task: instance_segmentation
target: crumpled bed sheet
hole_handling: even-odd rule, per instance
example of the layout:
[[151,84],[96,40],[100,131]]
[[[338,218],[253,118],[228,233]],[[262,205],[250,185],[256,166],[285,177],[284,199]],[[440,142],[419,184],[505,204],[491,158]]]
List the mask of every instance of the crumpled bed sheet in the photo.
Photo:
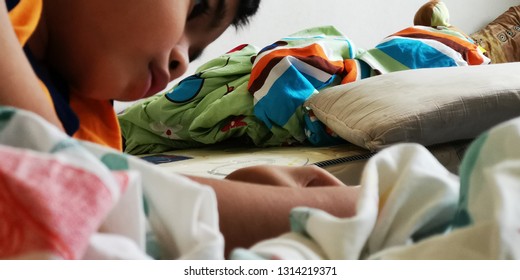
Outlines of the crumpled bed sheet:
[[60,259],[223,259],[223,239],[219,231],[216,199],[212,190],[179,175],[168,173],[144,161],[101,146],[72,139],[39,117],[31,113],[6,107],[0,107],[0,259],[26,259],[37,258]]
[[497,126],[474,141],[468,149],[460,167],[460,177],[450,173],[422,146],[415,144],[399,144],[381,151],[368,161],[362,176],[362,192],[355,217],[340,219],[317,209],[297,208],[292,211],[290,219],[292,231],[279,237],[261,242],[249,249],[236,249],[231,258],[238,259],[472,259],[520,259],[520,155],[520,117]]
[[[182,176],[171,174],[141,160],[94,144],[73,140],[34,114],[0,106],[0,181],[0,259],[23,258],[76,259],[223,259],[223,238],[219,232],[216,199],[213,191]],[[259,243],[250,248],[233,250],[233,259],[520,259],[520,163],[520,117],[492,129],[475,140],[466,153],[460,169],[460,177],[450,173],[422,146],[415,144],[400,144],[383,150],[369,160],[362,175],[361,192],[356,215],[350,218],[340,219],[317,209],[295,208],[290,215],[291,232]]]

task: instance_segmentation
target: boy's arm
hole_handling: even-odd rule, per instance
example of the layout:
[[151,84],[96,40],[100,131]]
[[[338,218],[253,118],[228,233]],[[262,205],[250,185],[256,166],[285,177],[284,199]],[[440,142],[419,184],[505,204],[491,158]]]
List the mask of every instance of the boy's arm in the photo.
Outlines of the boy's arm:
[[297,167],[289,166],[263,165],[258,165],[239,169],[226,176],[226,179],[237,181],[276,186],[292,187],[299,188],[303,187],[326,186],[345,186],[341,181],[325,170],[314,165],[301,166]]
[[355,214],[356,201],[358,197],[359,187],[338,186],[310,187],[299,187],[293,188],[217,179],[197,177],[189,177],[194,180],[212,187],[217,195],[220,228],[225,240],[225,250],[226,258],[232,249],[239,247],[247,248],[259,241],[274,237],[289,231],[289,213],[294,207],[303,206],[318,208],[338,217],[349,217]]
[[11,106],[31,111],[41,116],[59,128],[63,130],[62,126],[52,106],[45,93],[41,87],[38,79],[31,67],[17,39],[9,19],[5,1],[1,1],[0,8],[0,50],[2,50],[2,54],[0,58],[0,105]]

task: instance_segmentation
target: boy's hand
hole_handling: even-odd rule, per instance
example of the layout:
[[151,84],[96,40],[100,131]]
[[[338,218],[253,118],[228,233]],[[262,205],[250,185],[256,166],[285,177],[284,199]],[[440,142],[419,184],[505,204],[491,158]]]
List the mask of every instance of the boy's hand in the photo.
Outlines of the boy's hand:
[[298,188],[322,186],[345,186],[341,181],[323,169],[313,165],[297,167],[280,166],[270,165],[258,165],[239,169],[229,174],[226,179],[237,181],[275,186],[280,186]]
[[226,257],[232,249],[239,247],[248,248],[257,242],[280,235],[290,230],[290,224],[288,218],[292,209],[296,207],[308,207],[320,209],[340,218],[353,216],[356,212],[356,205],[361,187],[339,187],[346,186],[326,171],[315,166],[291,167],[267,165],[249,167],[237,170],[228,175],[226,180],[205,177],[187,176],[193,180],[212,188],[217,196],[220,229],[224,236]]

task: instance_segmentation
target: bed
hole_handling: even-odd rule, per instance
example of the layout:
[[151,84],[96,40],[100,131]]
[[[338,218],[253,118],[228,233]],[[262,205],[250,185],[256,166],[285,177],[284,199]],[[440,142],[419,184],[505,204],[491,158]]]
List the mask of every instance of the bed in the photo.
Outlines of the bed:
[[[315,95],[306,101],[306,105],[313,110],[314,114],[336,133],[342,137],[348,139],[348,143],[323,147],[316,147],[308,145],[296,145],[292,147],[262,147],[240,146],[235,143],[215,145],[194,149],[184,149],[145,155],[145,159],[158,163],[170,170],[193,175],[223,177],[236,168],[253,164],[272,164],[295,165],[314,164],[325,167],[346,180],[348,184],[358,184],[361,173],[362,164],[376,152],[393,144],[407,142],[419,143],[428,147],[449,170],[455,173],[469,141],[496,124],[518,116],[520,83],[516,76],[520,68],[520,63],[509,63],[484,66],[460,68],[414,70],[410,72],[398,72],[371,78],[354,83],[330,88]],[[353,170],[349,174],[346,170]],[[459,84],[465,85],[462,89]]]
[[[297,208],[291,214],[292,231],[275,239],[263,241],[249,249],[236,249],[230,258],[237,259],[484,259],[518,258],[517,222],[506,218],[517,210],[512,201],[519,194],[503,186],[510,169],[500,165],[500,159],[508,165],[517,165],[512,146],[507,145],[515,140],[520,112],[520,84],[517,40],[511,34],[506,41],[496,26],[503,26],[512,33],[518,28],[518,6],[512,8],[471,37],[489,52],[483,58],[478,47],[471,50],[475,57],[452,67],[397,66],[380,59],[380,46],[365,52],[358,52],[348,40],[342,58],[347,58],[339,71],[346,71],[341,83],[335,75],[314,75],[311,69],[303,67],[294,61],[287,62],[306,76],[311,76],[314,89],[300,104],[311,114],[284,107],[286,100],[274,99],[274,110],[269,111],[269,105],[258,106],[280,79],[281,74],[270,81],[262,70],[241,69],[246,75],[248,93],[270,84],[270,89],[246,102],[255,104],[253,109],[240,103],[237,113],[221,118],[214,114],[208,114],[212,120],[225,120],[225,124],[208,126],[229,131],[239,129],[233,136],[221,138],[207,127],[193,129],[193,135],[183,134],[181,123],[168,124],[168,120],[158,117],[150,127],[165,140],[151,143],[145,148],[130,142],[130,152],[134,149],[142,158],[157,163],[164,171],[222,178],[237,168],[259,164],[300,165],[313,164],[323,167],[349,185],[361,185],[366,187],[356,218],[338,219],[317,209]],[[279,48],[285,50],[295,44],[295,40],[310,34],[316,37],[315,30],[306,30],[259,50],[240,45],[236,50],[254,53],[241,58],[242,65],[251,61],[251,57]],[[225,88],[225,93],[214,99],[220,101],[246,86],[243,74],[211,89],[211,94]],[[153,114],[154,105],[160,108],[160,116],[183,116],[170,113],[166,104],[150,100],[140,105],[140,121]],[[143,128],[142,124],[126,126],[127,118],[123,117],[122,128],[133,132]],[[249,127],[252,115],[257,116],[270,130],[265,131],[256,123]],[[203,66],[190,83],[202,78],[212,70]],[[338,39],[336,30],[320,27],[319,31]],[[211,64],[221,66],[235,61],[228,56]],[[212,135],[211,140],[198,138],[192,148],[193,136]],[[276,110],[291,112],[277,120]],[[232,102],[222,102],[219,108],[228,108]],[[494,43],[497,37],[504,42],[500,48]],[[301,134],[306,136],[306,144],[301,143]],[[295,121],[301,132],[293,131]],[[256,87],[255,77],[263,79]],[[207,112],[197,111],[197,117]],[[486,203],[486,197],[496,198]],[[284,80],[284,86],[293,82]],[[484,213],[497,213],[493,217]],[[172,99],[175,90],[169,92]]]
[[[466,145],[474,138],[494,125],[518,115],[518,84],[516,76],[518,71],[517,42],[512,39],[497,47],[495,42],[506,29],[514,32],[518,25],[518,7],[512,7],[503,15],[470,36],[449,29],[422,27],[410,27],[390,35],[372,49],[365,50],[356,48],[353,42],[332,26],[325,26],[307,29],[279,40],[261,49],[251,45],[242,45],[200,67],[197,72],[163,94],[155,96],[129,108],[119,116],[127,151],[153,161],[170,161],[159,166],[174,171],[199,176],[222,177],[237,167],[262,163],[292,165],[314,164],[326,168],[349,184],[358,184],[365,161],[381,149],[397,143],[409,142],[418,143],[428,147],[449,170],[456,173]],[[226,172],[214,171],[217,165],[226,167]],[[483,47],[488,50],[486,54],[481,53]],[[251,153],[255,156],[248,159],[246,155]],[[491,59],[497,62],[488,65]]]
[[[519,7],[513,7],[502,16],[471,36],[488,51],[488,58],[506,60],[488,65],[476,46],[473,50],[474,58],[482,58],[478,65],[460,65],[456,67],[395,69],[391,63],[375,66],[378,50],[373,50],[364,59],[356,60],[363,53],[330,27],[318,29],[327,32],[332,58],[341,57],[341,64],[330,63],[335,72],[315,72],[293,60],[289,61],[311,81],[311,91],[288,111],[279,108],[286,103],[275,103],[274,109],[288,113],[281,123],[263,109],[241,104],[262,102],[248,93],[253,56],[285,47],[280,41],[260,50],[248,45],[235,48],[236,59],[225,56],[201,68],[216,70],[198,73],[178,85],[184,94],[155,96],[136,105],[126,112],[137,112],[133,117],[121,119],[127,151],[136,157],[93,144],[72,139],[32,113],[7,107],[0,107],[0,171],[4,186],[0,191],[0,214],[9,231],[0,231],[0,258],[97,259],[223,259],[224,240],[219,230],[217,203],[214,192],[206,186],[198,184],[181,175],[186,174],[221,178],[240,167],[258,164],[304,165],[313,164],[326,168],[348,185],[361,185],[363,190],[354,218],[340,219],[317,209],[297,208],[290,213],[291,231],[279,237],[263,241],[250,248],[236,249],[230,257],[235,259],[520,259],[519,191],[520,91],[518,44],[518,14]],[[164,105],[180,104],[191,108],[196,97],[189,90],[210,85],[206,99],[199,100],[204,105],[218,104],[215,111],[229,110],[227,115],[193,110],[189,116],[180,117],[186,108],[173,113]],[[185,130],[183,124],[155,118],[155,116],[200,124],[193,130]],[[237,72],[222,79],[223,67],[232,66]],[[507,21],[505,37],[497,35],[497,26],[503,26]],[[224,125],[200,123],[198,117],[204,115],[204,119]],[[239,100],[223,100],[237,92]],[[507,48],[501,47],[490,38],[498,38]],[[153,102],[163,97],[167,103]],[[151,140],[143,145],[135,141]],[[254,118],[263,114],[266,119]]]

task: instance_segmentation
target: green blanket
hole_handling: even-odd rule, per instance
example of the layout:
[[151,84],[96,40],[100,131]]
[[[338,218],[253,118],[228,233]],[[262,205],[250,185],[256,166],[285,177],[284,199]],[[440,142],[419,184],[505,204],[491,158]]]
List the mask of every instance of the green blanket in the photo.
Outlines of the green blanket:
[[247,88],[252,66],[251,58],[259,51],[252,45],[243,45],[233,51],[208,62],[198,69],[198,73],[185,79],[178,85],[166,93],[153,96],[129,108],[120,115],[121,128],[124,136],[132,135],[125,139],[125,151],[134,154],[163,152],[168,150],[201,146],[207,144],[216,143],[232,137],[240,141],[248,141],[253,140],[253,144],[260,145],[270,145],[273,141],[279,144],[280,140],[274,139],[273,135],[253,114],[253,97],[249,93]]

